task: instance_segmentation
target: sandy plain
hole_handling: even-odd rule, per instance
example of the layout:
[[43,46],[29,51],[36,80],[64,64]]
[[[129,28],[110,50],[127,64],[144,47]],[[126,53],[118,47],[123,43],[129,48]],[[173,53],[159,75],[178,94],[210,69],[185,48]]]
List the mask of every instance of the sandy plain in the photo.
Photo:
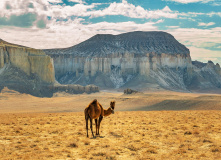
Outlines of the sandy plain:
[[[110,91],[101,91],[100,93],[75,95],[68,95],[64,93],[58,93],[51,98],[40,98],[18,93],[5,88],[0,95],[0,159],[102,159],[169,159],[221,159],[221,99],[221,95],[217,94],[180,93],[164,91],[160,92],[151,92],[129,95],[125,95],[121,92]],[[101,124],[101,135],[93,139],[90,130],[88,139],[86,136],[85,123],[83,111],[87,104],[94,99],[95,98],[107,109],[111,100],[116,100],[116,113],[104,118]]]

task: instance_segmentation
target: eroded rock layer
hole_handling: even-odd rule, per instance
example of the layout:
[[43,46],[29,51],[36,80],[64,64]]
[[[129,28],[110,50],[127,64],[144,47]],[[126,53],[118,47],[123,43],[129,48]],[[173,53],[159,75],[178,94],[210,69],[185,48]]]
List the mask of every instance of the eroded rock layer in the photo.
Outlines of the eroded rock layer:
[[0,92],[4,87],[8,87],[10,89],[18,91],[21,93],[26,93],[31,94],[35,96],[45,97],[49,97],[53,96],[53,93],[58,92],[66,92],[72,94],[84,93],[88,93],[99,92],[99,87],[92,85],[85,86],[75,85],[61,85],[55,81],[55,76],[53,60],[50,56],[48,56],[41,50],[26,47],[8,43],[0,39]]
[[16,90],[22,93],[28,93],[37,96],[51,96],[54,94],[47,90],[47,86],[54,84],[55,80],[55,74],[54,70],[53,59],[48,56],[41,50],[26,47],[13,44],[0,40],[0,89],[7,87],[11,89]]
[[50,55],[54,59],[56,79],[61,83],[66,84],[94,84],[104,88],[117,88],[122,87],[139,79],[145,82],[156,83],[165,88],[185,90],[188,83],[189,85],[192,74],[192,64],[189,50],[185,46],[181,44],[171,35],[164,32],[133,32],[117,35],[97,35],[73,47],[62,49],[55,49],[45,50],[46,54]]
[[55,79],[54,74],[54,69],[53,60],[42,51],[43,50],[38,50],[21,46],[8,43],[2,40],[0,40],[0,69],[4,67],[7,64],[9,64],[20,69],[28,75],[35,74],[43,81],[47,83],[54,83]]

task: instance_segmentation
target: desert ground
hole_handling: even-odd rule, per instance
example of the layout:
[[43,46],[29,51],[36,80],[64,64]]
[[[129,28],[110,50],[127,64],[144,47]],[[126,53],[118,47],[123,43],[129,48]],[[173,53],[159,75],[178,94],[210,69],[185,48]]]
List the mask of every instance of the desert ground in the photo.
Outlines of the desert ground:
[[[200,159],[204,160],[211,159],[221,159],[221,99],[221,95],[217,94],[182,93],[165,91],[141,93],[129,95],[125,95],[121,92],[111,91],[102,91],[98,93],[90,94],[71,95],[63,93],[57,93],[51,98],[41,98],[19,93],[5,89],[0,94],[0,159],[63,159],[149,159],[178,159]],[[116,101],[116,110],[114,114],[104,118],[101,124],[100,136],[93,138],[89,129],[89,138],[86,137],[86,133],[84,115],[83,110],[95,97],[105,108],[109,107],[109,103],[112,99]],[[92,129],[95,131],[95,124]]]

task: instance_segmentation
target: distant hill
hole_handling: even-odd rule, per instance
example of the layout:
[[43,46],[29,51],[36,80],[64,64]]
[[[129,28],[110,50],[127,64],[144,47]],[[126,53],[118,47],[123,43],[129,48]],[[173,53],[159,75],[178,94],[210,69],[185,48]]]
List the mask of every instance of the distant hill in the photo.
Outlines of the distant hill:
[[136,54],[140,55],[150,53],[155,53],[162,54],[160,53],[175,54],[189,54],[189,50],[185,46],[181,44],[171,35],[165,32],[145,32],[137,31],[135,32],[131,32],[118,35],[104,34],[98,34],[83,42],[79,44],[72,47],[61,49],[53,49],[45,50],[47,54],[62,54],[66,55],[68,54],[76,56],[89,57],[104,57],[111,54],[115,53],[122,54],[129,53]]
[[44,50],[46,54],[50,56],[54,59],[55,69],[55,76],[57,81],[63,84],[82,84],[80,85],[94,84],[104,89],[113,88],[131,88],[140,90],[144,90],[153,87],[167,89],[171,90],[188,92],[212,89],[220,89],[221,85],[220,67],[210,63],[206,64],[199,62],[192,62],[191,59],[189,49],[180,43],[171,35],[165,32],[145,32],[137,31],[118,35],[102,34],[98,34],[79,44],[69,48]]

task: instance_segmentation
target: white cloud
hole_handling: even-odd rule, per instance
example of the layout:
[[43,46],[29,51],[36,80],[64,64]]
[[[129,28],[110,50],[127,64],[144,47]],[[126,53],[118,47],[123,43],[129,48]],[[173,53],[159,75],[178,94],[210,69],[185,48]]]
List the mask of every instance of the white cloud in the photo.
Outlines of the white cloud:
[[192,3],[198,3],[196,2],[207,3],[215,0],[165,0],[167,1],[171,1],[185,4]]
[[164,22],[164,21],[165,20],[161,19],[157,21],[156,24]]
[[166,26],[167,28],[174,29],[179,28],[179,26]]
[[216,6],[221,6],[221,2],[215,2],[211,5]]
[[211,17],[213,16],[217,16],[221,17],[221,12],[211,12],[209,13],[205,14],[209,16]]
[[[10,18],[11,15],[17,15],[17,16],[28,13],[33,13],[37,15],[38,20],[43,18],[46,22],[48,16],[54,19],[60,19],[58,20],[66,19],[70,19],[71,16],[82,17],[88,17],[92,18],[96,17],[100,17],[108,15],[120,15],[132,18],[156,19],[161,18],[177,18],[177,12],[174,12],[167,6],[161,10],[160,9],[156,10],[147,10],[140,6],[136,6],[127,2],[126,0],[122,0],[122,2],[118,3],[114,2],[109,4],[109,6],[103,9],[97,10],[94,8],[98,5],[101,5],[101,3],[93,3],[89,5],[82,0],[68,0],[74,2],[79,3],[73,6],[62,5],[55,5],[52,3],[59,3],[63,1],[59,0],[13,0],[0,0],[0,17]],[[7,9],[6,4],[10,5],[10,9]],[[28,7],[31,3],[33,7]]]
[[176,12],[172,12],[168,6],[161,10],[146,10],[140,6],[136,6],[127,2],[126,0],[123,0],[122,3],[118,3],[114,2],[112,3],[106,8],[102,10],[89,11],[88,13],[91,17],[92,18],[97,17],[101,17],[107,15],[122,15],[128,17],[134,18],[138,18],[155,19],[164,17],[165,18],[175,18],[177,17],[177,13]]
[[[159,30],[155,25],[154,27],[155,22],[149,22],[142,24],[137,24],[134,22],[125,22],[113,23],[103,22],[92,24],[82,24],[83,19],[77,18],[73,21],[70,20],[66,22],[62,21],[51,21],[50,28],[44,29],[31,28],[23,29],[14,27],[12,28],[0,28],[0,32],[1,38],[9,42],[23,45],[40,49],[53,48],[60,48],[69,47],[79,43],[97,34],[117,34],[134,31],[144,31]],[[29,37],[28,39],[27,41],[27,37]]]
[[193,60],[204,60],[204,62],[207,62],[208,60],[212,60],[216,62],[216,63],[219,62],[221,64],[217,59],[219,56],[220,58],[221,52],[221,51],[215,51],[202,48],[193,47],[189,47],[191,54],[192,61]]
[[221,17],[221,12],[211,12],[207,13],[197,12],[185,12],[187,13],[183,12],[177,12],[178,18],[181,19],[188,19],[194,21],[196,21],[196,17],[200,16],[204,16],[209,17],[217,16]]
[[[167,5],[165,8],[156,10],[147,10],[140,6],[136,6],[127,2],[126,0],[122,0],[119,4],[115,2],[108,4],[106,8],[98,10],[96,8],[97,5],[101,5],[101,3],[93,3],[89,5],[82,0],[68,0],[77,3],[75,6],[58,5],[54,5],[50,3],[60,3],[62,0],[0,0],[0,17],[9,17],[12,15],[20,15],[26,13],[35,13],[37,16],[37,20],[43,19],[47,23],[47,27],[43,29],[39,29],[35,26],[30,28],[6,27],[0,28],[0,32],[1,38],[9,42],[42,49],[49,48],[61,48],[68,47],[81,42],[96,34],[117,34],[139,30],[142,31],[154,31],[158,30],[155,24],[164,22],[164,18],[191,18],[199,16],[221,16],[221,12],[199,13],[192,12],[184,13],[180,13],[177,11],[172,11]],[[178,26],[167,26],[168,30],[164,30],[170,33],[183,44],[190,46],[191,55],[194,58],[204,58],[211,57],[211,54],[220,57],[220,51],[211,51],[202,47],[212,47],[219,46],[221,39],[221,27],[218,27],[210,29],[182,28]],[[134,22],[123,22],[115,23],[103,22],[92,24],[86,24],[83,18],[78,18],[71,20],[70,16],[81,17],[101,17],[108,15],[120,15],[133,18],[152,19],[157,19],[156,22],[149,22],[142,24],[138,24]],[[173,0],[181,3],[202,2],[202,0]],[[211,26],[215,24],[213,21],[209,23],[199,23],[198,26]],[[34,7],[28,7],[31,2]],[[68,21],[56,21],[59,20],[65,19]],[[46,19],[49,16],[51,20]],[[7,3],[10,7],[6,7]],[[205,3],[210,1],[204,1]]]
[[45,14],[47,14],[47,16],[51,16],[53,18],[57,18],[61,17],[63,18],[67,18],[71,16],[81,16],[85,17],[86,16],[90,16],[90,14],[88,10],[90,10],[94,8],[95,6],[95,4],[87,5],[81,4],[77,4],[73,6],[61,6],[57,5],[51,6],[49,11]]
[[205,29],[187,28],[182,28],[172,29],[168,30],[168,32],[175,36],[181,43],[186,44],[188,41],[188,44],[186,45],[199,46],[200,44],[211,43],[215,43],[216,45],[220,44],[221,40],[221,27],[218,27],[210,29]]
[[42,0],[46,2],[45,3],[49,2],[54,3],[62,3],[64,1],[60,0]]
[[69,2],[82,3],[86,3],[82,0],[68,0]]
[[189,28],[185,28],[169,29],[167,32],[171,33],[178,41],[187,46],[190,50],[191,55],[192,59],[197,60],[201,60],[202,58],[221,57],[221,51],[215,51],[203,48],[206,47],[210,47],[219,46],[221,41],[221,27],[215,27],[217,28],[207,29],[203,29]]
[[172,10],[167,6],[161,11],[168,12],[172,12]]
[[206,27],[211,26],[216,24],[213,22],[205,23],[202,22],[198,23],[198,26],[204,26]]

